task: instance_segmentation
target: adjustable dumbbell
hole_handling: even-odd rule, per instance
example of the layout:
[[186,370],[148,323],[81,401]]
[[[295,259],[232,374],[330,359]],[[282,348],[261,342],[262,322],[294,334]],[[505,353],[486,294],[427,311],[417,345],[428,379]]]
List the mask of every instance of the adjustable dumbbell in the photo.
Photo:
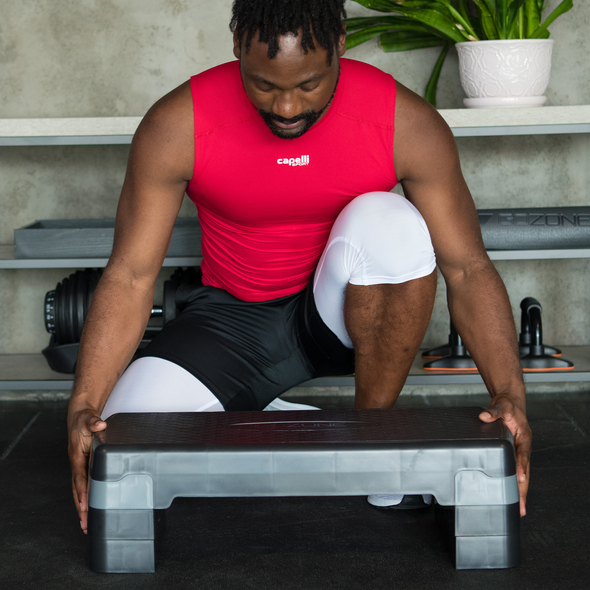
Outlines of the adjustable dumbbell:
[[45,319],[45,325],[47,332],[55,335],[56,342],[60,344],[79,342],[84,322],[96,287],[103,271],[94,269],[85,269],[72,274],[59,283],[54,290],[47,292],[44,303]]
[[[102,274],[102,269],[87,269],[77,271],[57,284],[56,288],[46,294],[44,303],[45,321],[46,330],[54,336],[54,344],[62,345],[80,342],[83,326],[91,304],[94,292]],[[179,286],[185,284],[200,284],[201,273],[199,268],[182,269],[178,268],[164,284],[163,301],[163,306],[153,306],[150,318],[162,318],[164,324],[175,318],[177,313],[176,300],[176,292]]]

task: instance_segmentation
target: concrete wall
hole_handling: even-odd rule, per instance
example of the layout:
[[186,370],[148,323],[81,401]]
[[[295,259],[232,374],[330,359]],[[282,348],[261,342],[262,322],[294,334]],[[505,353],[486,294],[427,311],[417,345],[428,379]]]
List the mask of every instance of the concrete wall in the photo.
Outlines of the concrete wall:
[[[233,58],[228,27],[231,0],[177,0],[0,0],[0,118],[27,117],[130,116],[142,115],[154,101],[193,74]],[[129,151],[126,146],[0,148],[0,243],[11,243],[13,230],[37,219],[113,217]],[[464,171],[478,207],[588,204],[590,140],[587,136],[541,136],[509,138],[466,138],[458,140]],[[545,341],[554,344],[590,344],[590,277],[588,261],[501,262],[497,265],[506,282],[516,312],[521,297],[536,296],[545,308]],[[0,353],[39,352],[50,338],[43,327],[42,308],[44,294],[71,271],[65,270],[0,271]],[[552,25],[552,36],[556,41],[553,72],[548,94],[550,105],[590,104],[590,36],[590,3],[577,1],[575,9]],[[424,50],[398,54],[383,54],[374,40],[349,52],[351,58],[367,61],[393,74],[401,82],[421,94],[439,50]],[[463,93],[459,83],[456,54],[453,49],[442,72],[439,94],[439,108],[461,108]],[[447,340],[448,321],[442,284],[425,345],[435,345]],[[351,17],[369,12],[353,2],[347,3]],[[184,206],[182,216],[195,214],[190,204]],[[558,0],[548,1],[549,10],[558,4]]]

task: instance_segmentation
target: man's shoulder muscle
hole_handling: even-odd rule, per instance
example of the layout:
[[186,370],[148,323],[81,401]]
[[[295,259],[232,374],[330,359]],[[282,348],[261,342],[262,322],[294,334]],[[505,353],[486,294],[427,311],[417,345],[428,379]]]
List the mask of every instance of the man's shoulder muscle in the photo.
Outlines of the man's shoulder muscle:
[[422,98],[398,82],[397,86],[396,119],[394,154],[399,180],[419,175],[421,170],[437,164],[445,165],[445,160],[456,160],[456,149],[452,132],[438,111]]
[[194,162],[194,125],[192,99],[190,87],[190,82],[187,81],[157,101],[148,111],[139,126],[134,138],[132,149],[141,161],[149,162],[155,158],[166,165],[173,176],[180,174],[186,182],[191,179]]

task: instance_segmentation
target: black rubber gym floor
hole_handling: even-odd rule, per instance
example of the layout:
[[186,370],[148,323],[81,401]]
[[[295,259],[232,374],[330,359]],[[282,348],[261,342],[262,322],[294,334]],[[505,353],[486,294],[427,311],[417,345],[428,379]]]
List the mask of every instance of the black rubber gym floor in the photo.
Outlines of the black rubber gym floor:
[[[590,587],[587,492],[590,488],[590,393],[529,396],[529,417],[534,435],[533,475],[527,516],[522,521],[522,565],[508,570],[455,571],[443,538],[435,526],[432,509],[413,511],[384,511],[373,508],[361,497],[219,499],[177,499],[168,511],[166,534],[159,549],[156,574],[96,574],[87,569],[86,538],[81,532],[71,499],[65,423],[66,404],[8,402],[0,403],[0,588],[7,590],[22,588],[58,589],[77,588],[173,588],[282,590],[431,589],[553,589],[584,590]],[[398,406],[435,405],[486,405],[485,396],[433,397],[401,398]],[[349,398],[297,399],[327,407],[345,407],[352,402]]]

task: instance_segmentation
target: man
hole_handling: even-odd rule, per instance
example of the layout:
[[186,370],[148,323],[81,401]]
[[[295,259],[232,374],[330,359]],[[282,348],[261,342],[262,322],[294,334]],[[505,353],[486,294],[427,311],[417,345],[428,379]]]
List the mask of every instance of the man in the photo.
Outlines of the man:
[[[485,423],[503,418],[515,437],[521,512],[524,516],[531,437],[525,413],[525,395],[514,324],[506,291],[483,246],[475,207],[463,178],[452,134],[435,109],[389,76],[368,65],[344,59],[343,0],[235,0],[232,21],[235,61],[204,72],[165,96],[147,113],[134,138],[118,209],[113,252],[95,294],[82,339],[75,384],[68,415],[73,493],[84,532],[87,525],[87,463],[92,433],[106,428],[106,417],[118,411],[211,411],[261,409],[290,387],[315,376],[355,373],[356,408],[393,407],[427,328],[435,295],[437,263],[446,281],[450,314],[479,368],[493,401],[480,417]],[[183,311],[126,370],[150,317],[156,281],[185,191],[197,205],[203,233],[203,286],[182,291]],[[406,198],[388,192],[401,181]]]

